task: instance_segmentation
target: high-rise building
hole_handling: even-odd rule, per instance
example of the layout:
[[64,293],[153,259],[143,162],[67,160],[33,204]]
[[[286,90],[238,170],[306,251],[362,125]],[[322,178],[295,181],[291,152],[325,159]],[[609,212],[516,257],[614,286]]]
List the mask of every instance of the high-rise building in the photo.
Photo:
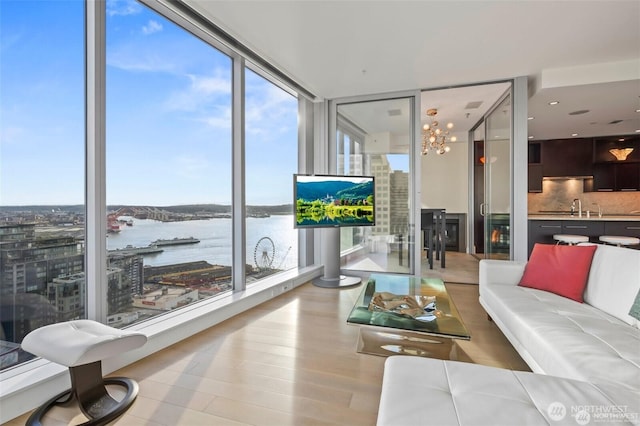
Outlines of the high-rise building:
[[391,220],[390,213],[391,191],[390,183],[391,167],[385,155],[370,155],[371,173],[375,179],[375,219],[376,223],[373,230],[373,234],[382,235],[391,235]]
[[141,294],[143,293],[144,267],[143,256],[136,254],[110,253],[108,257],[108,266],[121,269],[123,276],[123,280],[127,281],[126,284],[131,290],[131,295]]
[[390,220],[391,230],[393,234],[407,234],[409,222],[409,173],[397,170],[393,170],[389,176],[389,185],[390,189],[389,194]]
[[1,224],[0,229],[0,306],[2,310],[2,340],[20,343],[25,335],[33,329],[56,321],[58,313],[56,306],[51,304],[48,297],[49,285],[56,278],[82,273],[84,269],[84,256],[82,244],[73,237],[60,236],[50,237],[36,237],[35,224]]
[[86,289],[84,272],[71,275],[55,278],[48,285],[47,297],[52,306],[57,310],[58,322],[84,318],[85,316],[85,295]]

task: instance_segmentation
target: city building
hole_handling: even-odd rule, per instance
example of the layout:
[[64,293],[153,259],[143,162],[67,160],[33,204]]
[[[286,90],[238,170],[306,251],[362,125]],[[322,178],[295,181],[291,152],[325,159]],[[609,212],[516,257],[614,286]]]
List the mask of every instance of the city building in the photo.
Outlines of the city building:
[[[75,275],[84,272],[84,256],[82,244],[71,237],[52,237],[36,238],[35,224],[0,224],[0,290],[2,309],[2,332],[3,340],[19,343],[26,334],[34,328],[55,322],[59,319],[58,303],[59,301],[65,310],[70,306],[58,299],[55,280],[62,277]],[[75,305],[70,316],[75,317],[77,313]]]

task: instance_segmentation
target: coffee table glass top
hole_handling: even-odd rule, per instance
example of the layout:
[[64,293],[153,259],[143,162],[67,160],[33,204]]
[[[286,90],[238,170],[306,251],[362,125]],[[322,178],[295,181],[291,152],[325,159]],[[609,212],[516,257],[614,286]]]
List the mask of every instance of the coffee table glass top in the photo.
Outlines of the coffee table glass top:
[[435,278],[423,278],[410,276],[379,274],[371,274],[347,320],[348,323],[383,327],[427,333],[439,336],[463,339],[470,339],[470,335],[463,323],[458,311],[450,297],[442,280]]

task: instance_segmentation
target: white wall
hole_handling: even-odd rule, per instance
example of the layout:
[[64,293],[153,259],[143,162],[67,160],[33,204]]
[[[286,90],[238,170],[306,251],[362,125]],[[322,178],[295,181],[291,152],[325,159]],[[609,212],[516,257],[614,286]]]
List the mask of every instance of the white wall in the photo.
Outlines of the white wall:
[[441,156],[431,152],[427,155],[422,157],[422,166],[421,187],[422,191],[421,208],[445,208],[448,213],[467,213],[469,193],[468,182],[469,173],[468,166],[467,142],[449,143],[451,151]]

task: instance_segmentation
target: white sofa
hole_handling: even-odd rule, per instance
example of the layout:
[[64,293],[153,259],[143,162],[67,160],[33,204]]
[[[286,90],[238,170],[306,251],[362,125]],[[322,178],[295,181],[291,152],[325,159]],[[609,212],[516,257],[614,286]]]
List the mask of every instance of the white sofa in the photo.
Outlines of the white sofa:
[[487,260],[480,261],[479,283],[480,303],[491,318],[534,372],[596,383],[617,385],[640,392],[640,331],[638,321],[629,315],[630,308],[640,288],[640,251],[612,246],[598,245],[593,257],[584,296],[583,304],[549,292],[518,286],[526,264],[522,262]]
[[482,425],[629,424],[640,425],[640,331],[638,321],[627,314],[640,288],[640,250],[598,245],[593,257],[584,296],[584,304],[549,292],[518,286],[526,266],[525,262],[486,260],[480,261],[480,303],[531,368],[534,373],[513,371],[491,367],[425,358],[402,356],[389,357],[386,362],[377,425]]

